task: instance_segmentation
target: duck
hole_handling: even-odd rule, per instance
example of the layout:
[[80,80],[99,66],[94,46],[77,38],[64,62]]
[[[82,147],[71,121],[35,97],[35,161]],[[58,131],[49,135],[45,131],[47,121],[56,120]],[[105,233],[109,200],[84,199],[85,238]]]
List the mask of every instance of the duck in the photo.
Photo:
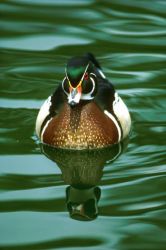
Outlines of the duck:
[[69,59],[66,66],[63,80],[51,95],[46,100],[41,107],[38,113],[36,121],[36,133],[41,142],[56,148],[69,149],[97,149],[107,147],[120,142],[129,135],[131,128],[131,118],[128,108],[115,89],[111,81],[107,79],[98,61],[92,53],[87,53],[82,56],[75,56]]

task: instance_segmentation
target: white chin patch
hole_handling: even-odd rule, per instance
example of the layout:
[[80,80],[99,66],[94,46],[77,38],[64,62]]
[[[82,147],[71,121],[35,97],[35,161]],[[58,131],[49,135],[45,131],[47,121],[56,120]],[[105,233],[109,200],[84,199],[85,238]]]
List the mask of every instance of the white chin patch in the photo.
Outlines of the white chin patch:
[[129,134],[131,126],[131,120],[129,112],[127,107],[123,101],[118,95],[119,94],[115,93],[115,99],[113,103],[113,110],[121,125],[123,133],[123,138],[124,138]]
[[68,97],[68,102],[69,104],[73,102],[78,104],[80,100],[81,97],[81,93],[77,93],[74,97],[74,99],[71,95],[70,93]]
[[45,119],[49,114],[49,110],[51,105],[51,96],[49,96],[47,100],[44,102],[39,111],[36,122],[36,133],[39,138],[40,138],[40,133],[41,127]]

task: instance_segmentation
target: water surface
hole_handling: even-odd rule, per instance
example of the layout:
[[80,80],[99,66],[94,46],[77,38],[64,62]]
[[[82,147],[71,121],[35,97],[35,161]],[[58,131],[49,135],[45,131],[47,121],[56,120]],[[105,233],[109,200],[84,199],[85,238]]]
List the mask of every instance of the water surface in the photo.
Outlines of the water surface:
[[[165,174],[165,102],[165,64],[166,6],[165,1],[149,0],[138,1],[134,0],[124,1],[120,0],[104,1],[90,0],[48,1],[36,0],[32,1],[10,0],[0,2],[1,18],[1,65],[0,76],[1,80],[0,95],[0,145],[0,249],[7,249],[88,249],[136,250],[146,249],[150,250],[165,249],[165,188],[164,184]],[[66,62],[71,56],[83,54],[88,51],[93,52],[99,60],[107,77],[112,81],[129,108],[132,118],[132,133],[126,150],[114,161],[105,158],[105,162],[97,181],[101,191],[101,196],[98,203],[99,215],[96,220],[85,222],[74,220],[70,218],[65,204],[66,196],[65,192],[67,185],[60,169],[57,164],[43,155],[38,141],[34,132],[35,121],[40,105],[62,80],[64,75],[64,69]]]

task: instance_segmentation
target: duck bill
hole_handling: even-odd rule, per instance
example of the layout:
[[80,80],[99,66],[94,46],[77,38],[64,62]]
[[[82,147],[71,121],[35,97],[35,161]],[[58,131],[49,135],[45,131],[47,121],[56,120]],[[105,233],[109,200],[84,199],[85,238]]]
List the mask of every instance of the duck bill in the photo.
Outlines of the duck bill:
[[80,86],[76,88],[70,88],[70,92],[68,98],[68,103],[70,106],[74,106],[78,104],[80,101],[82,92],[81,90],[81,86]]

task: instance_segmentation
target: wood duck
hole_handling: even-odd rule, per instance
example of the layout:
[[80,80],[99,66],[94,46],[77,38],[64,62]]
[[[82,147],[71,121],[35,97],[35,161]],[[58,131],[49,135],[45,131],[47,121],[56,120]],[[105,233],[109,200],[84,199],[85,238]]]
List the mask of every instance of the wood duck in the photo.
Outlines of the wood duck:
[[38,114],[36,122],[36,132],[41,141],[42,142],[58,148],[83,149],[89,149],[102,148],[119,142],[126,137],[127,137],[130,131],[131,121],[129,112],[126,106],[114,88],[112,84],[108,81],[103,73],[99,63],[91,53],[89,53],[81,57],[73,57],[68,61],[64,78],[62,82],[51,96],[49,96],[42,106]]

